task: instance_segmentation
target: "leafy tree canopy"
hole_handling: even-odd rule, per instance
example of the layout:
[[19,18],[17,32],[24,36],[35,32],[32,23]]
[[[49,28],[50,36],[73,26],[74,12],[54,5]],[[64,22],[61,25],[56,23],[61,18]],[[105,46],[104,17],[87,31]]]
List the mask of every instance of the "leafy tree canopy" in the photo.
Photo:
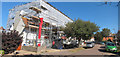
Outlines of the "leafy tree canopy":
[[109,36],[110,32],[110,29],[106,28],[102,29],[101,35],[102,33],[103,37],[105,37]]
[[71,23],[66,24],[66,26],[64,30],[64,31],[68,38],[69,37],[77,37],[78,39],[82,38],[82,39],[86,40],[90,39],[93,35],[93,33],[99,30],[99,28],[96,24],[92,23],[89,21],[85,21],[78,19],[77,20]]
[[96,41],[100,42],[101,40],[102,42],[103,37],[101,33],[102,32],[97,32],[94,36]]
[[106,28],[104,28],[104,30],[103,28],[101,32],[98,32],[94,35],[95,39],[95,40],[99,41],[99,42],[103,40],[103,37],[105,37],[109,36],[110,32],[110,29]]

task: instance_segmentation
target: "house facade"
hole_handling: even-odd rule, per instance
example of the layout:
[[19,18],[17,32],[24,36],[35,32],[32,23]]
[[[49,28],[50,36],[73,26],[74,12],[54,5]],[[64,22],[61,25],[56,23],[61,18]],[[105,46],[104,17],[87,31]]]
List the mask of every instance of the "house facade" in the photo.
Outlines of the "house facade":
[[[9,31],[10,30],[15,30],[19,32],[19,34],[22,34],[23,38],[22,46],[35,46],[33,47],[40,46],[45,46],[49,48],[49,46],[50,48],[52,44],[52,40],[57,39],[55,38],[59,38],[59,32],[58,34],[59,28],[60,26],[65,27],[65,23],[66,24],[69,22],[73,22],[70,18],[54,7],[47,2],[44,1],[44,0],[40,0],[38,1],[32,2],[22,5],[16,6],[12,9],[9,11],[9,15],[7,24],[7,28],[5,28]],[[40,24],[42,23],[41,30],[40,28]],[[43,18],[43,20],[40,20],[40,18]],[[40,34],[40,38],[38,37]]]

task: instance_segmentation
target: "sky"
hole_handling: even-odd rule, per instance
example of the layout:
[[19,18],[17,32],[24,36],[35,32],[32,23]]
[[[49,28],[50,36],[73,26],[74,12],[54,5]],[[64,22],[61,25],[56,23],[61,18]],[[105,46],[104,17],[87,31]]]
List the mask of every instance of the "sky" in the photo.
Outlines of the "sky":
[[[118,4],[115,2],[108,5],[106,5],[102,2],[50,2],[51,6],[52,5],[65,14],[69,17],[74,20],[74,19],[78,19],[79,18],[85,21],[89,21],[94,23],[98,25],[97,26],[101,27],[100,28],[100,32],[103,28],[107,28],[110,29],[112,33],[117,33],[118,29],[118,7],[116,5]],[[14,6],[24,4],[26,3],[23,2],[3,2],[2,5],[2,25],[5,29],[6,27],[7,22],[9,11],[10,8],[11,10]]]

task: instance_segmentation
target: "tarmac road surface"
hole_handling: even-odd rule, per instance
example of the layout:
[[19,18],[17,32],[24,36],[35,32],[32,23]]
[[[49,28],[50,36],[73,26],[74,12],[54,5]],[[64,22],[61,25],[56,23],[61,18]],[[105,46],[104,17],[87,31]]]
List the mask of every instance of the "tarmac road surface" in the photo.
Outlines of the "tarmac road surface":
[[68,50],[63,51],[63,50],[55,52],[49,52],[43,53],[40,55],[117,55],[117,53],[113,53],[105,51],[104,46],[105,45],[100,45],[96,44],[93,48],[89,48],[75,51],[76,52],[72,52]]

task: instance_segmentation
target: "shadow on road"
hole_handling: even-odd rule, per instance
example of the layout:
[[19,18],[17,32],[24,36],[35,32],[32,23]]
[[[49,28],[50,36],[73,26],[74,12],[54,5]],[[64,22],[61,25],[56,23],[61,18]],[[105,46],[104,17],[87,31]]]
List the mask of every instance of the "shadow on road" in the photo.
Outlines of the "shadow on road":
[[88,47],[84,46],[83,48],[85,49],[89,49],[93,47]]
[[105,46],[101,46],[100,48],[105,48]]

